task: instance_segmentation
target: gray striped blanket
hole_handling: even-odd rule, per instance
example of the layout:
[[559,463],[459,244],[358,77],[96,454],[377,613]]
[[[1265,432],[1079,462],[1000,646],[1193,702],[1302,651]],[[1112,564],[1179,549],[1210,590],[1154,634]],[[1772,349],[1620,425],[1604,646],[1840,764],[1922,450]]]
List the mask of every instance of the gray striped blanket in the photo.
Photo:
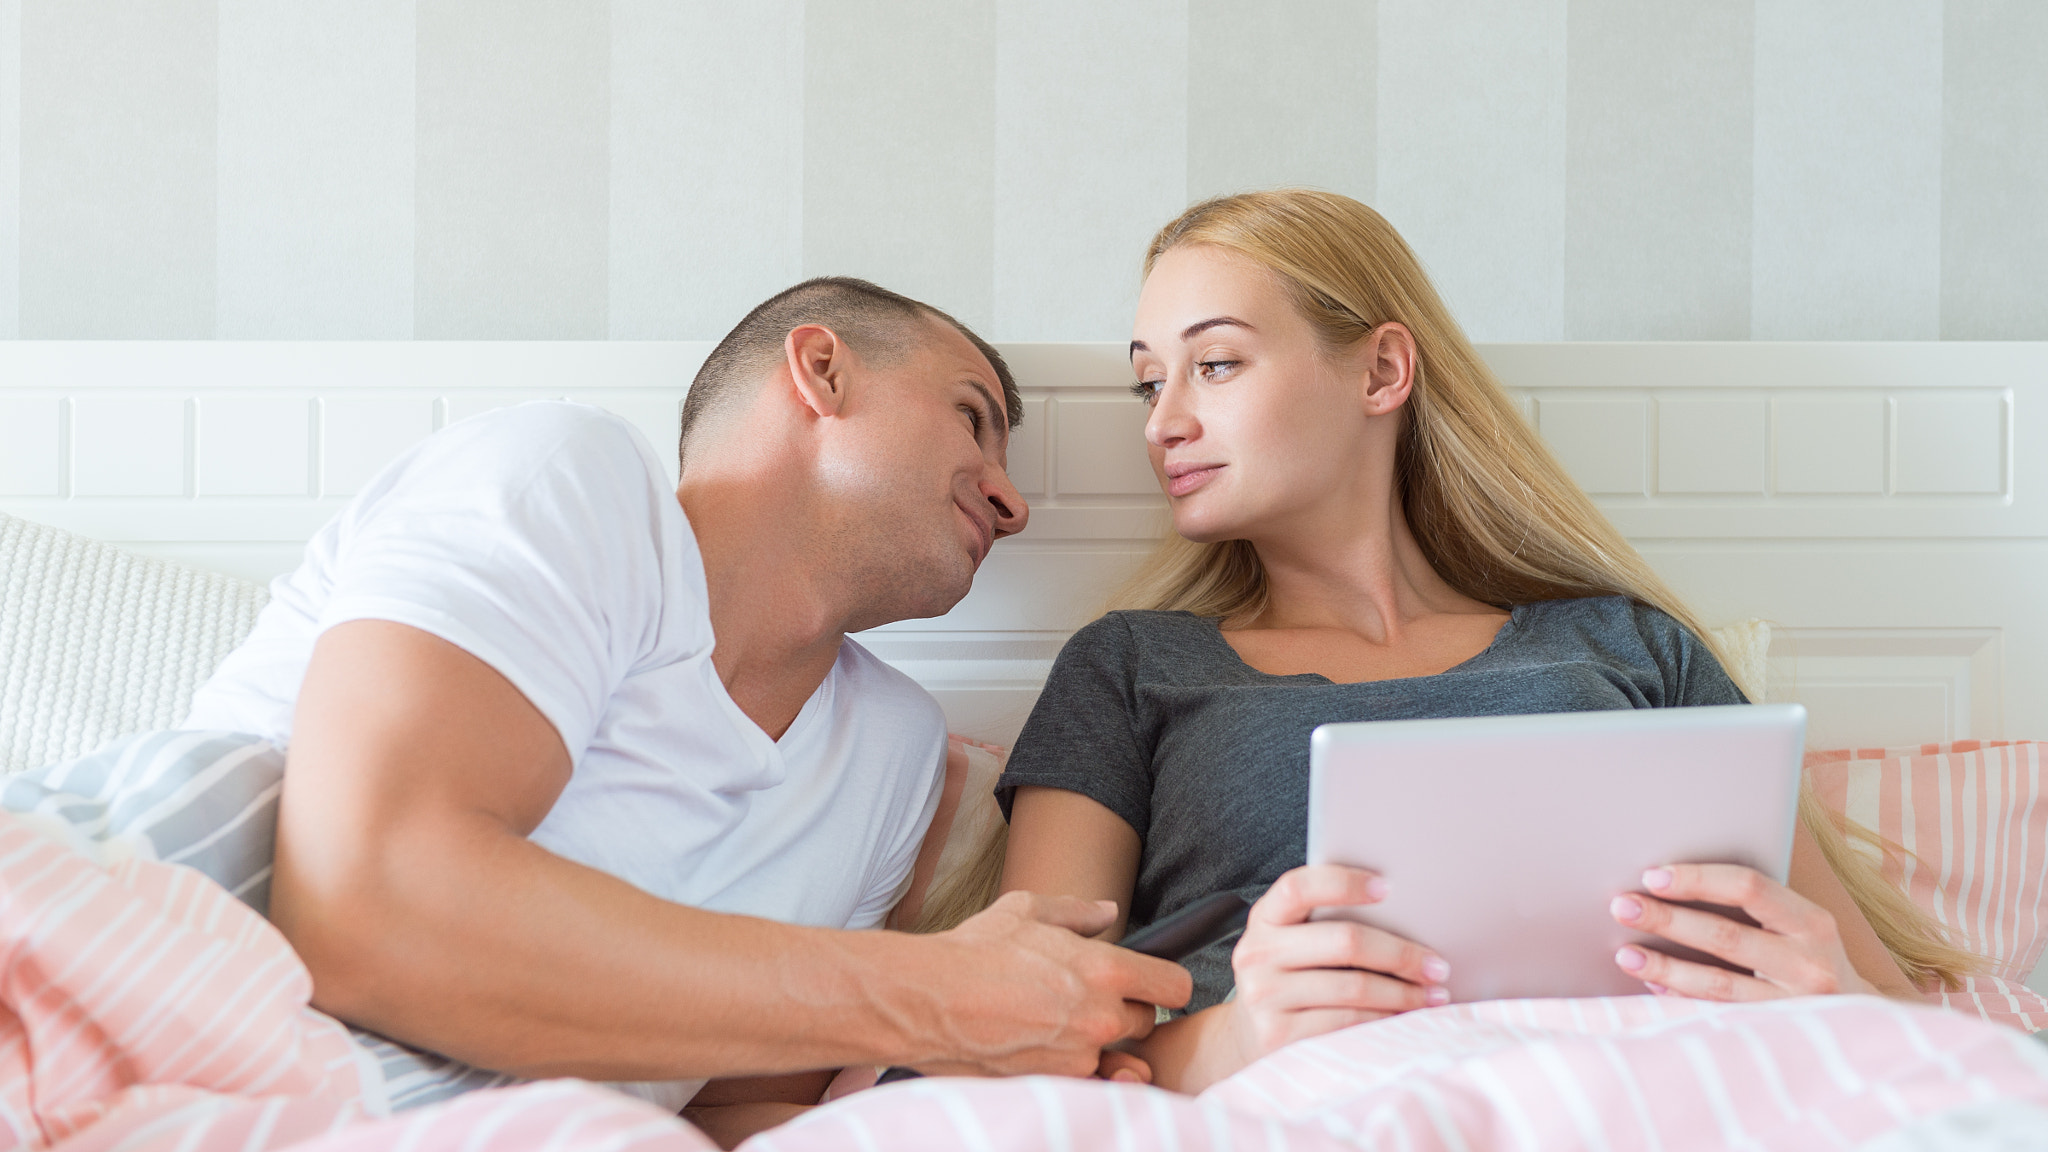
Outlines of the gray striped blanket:
[[[102,863],[136,855],[195,868],[260,913],[267,913],[285,757],[274,745],[253,736],[219,732],[157,731],[126,738],[81,758],[0,778],[0,808],[34,821]],[[415,1108],[481,1088],[518,1083],[518,1078],[473,1067],[354,1027],[352,1035],[380,1063],[393,1109]]]

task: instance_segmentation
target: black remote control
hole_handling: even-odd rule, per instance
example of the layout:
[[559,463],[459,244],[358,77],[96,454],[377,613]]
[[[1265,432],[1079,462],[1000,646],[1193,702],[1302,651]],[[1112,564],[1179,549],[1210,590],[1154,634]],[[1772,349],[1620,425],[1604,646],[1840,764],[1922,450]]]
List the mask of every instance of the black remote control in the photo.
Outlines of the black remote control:
[[1213,894],[1184,907],[1171,915],[1125,937],[1119,946],[1156,958],[1178,961],[1229,936],[1244,927],[1250,906],[1238,893],[1227,891]]
[[[1243,927],[1250,907],[1236,892],[1220,892],[1197,901],[1119,941],[1119,946],[1153,957],[1177,961],[1225,938]],[[922,1077],[922,1073],[906,1066],[893,1066],[883,1071],[877,1080],[877,1085]]]

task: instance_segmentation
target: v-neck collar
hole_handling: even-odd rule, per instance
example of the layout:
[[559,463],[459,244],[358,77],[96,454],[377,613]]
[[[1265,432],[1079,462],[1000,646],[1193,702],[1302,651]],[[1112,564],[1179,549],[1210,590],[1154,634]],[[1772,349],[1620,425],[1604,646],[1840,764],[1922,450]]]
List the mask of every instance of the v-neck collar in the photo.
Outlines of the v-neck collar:
[[755,787],[768,787],[781,782],[788,775],[784,753],[819,714],[829,711],[834,685],[844,652],[844,639],[832,665],[779,738],[772,738],[732,697],[712,661],[717,645],[717,630],[710,617],[708,579],[701,543],[696,539],[695,529],[678,497],[672,505],[692,546],[694,590],[703,605],[703,623],[706,645],[700,652],[710,689],[729,722],[753,754],[761,782]]
[[830,711],[839,665],[838,659],[806,700],[780,738],[773,738],[735,701],[718,675],[707,654],[705,658],[706,670],[712,689],[729,722],[752,753],[760,769],[761,787],[768,787],[781,782],[788,775],[785,755],[821,716]]

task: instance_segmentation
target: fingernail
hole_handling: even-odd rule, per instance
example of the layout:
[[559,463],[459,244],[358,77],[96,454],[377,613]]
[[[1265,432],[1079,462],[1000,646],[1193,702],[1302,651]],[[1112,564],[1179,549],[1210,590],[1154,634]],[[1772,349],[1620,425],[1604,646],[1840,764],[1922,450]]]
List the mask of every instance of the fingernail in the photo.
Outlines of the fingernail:
[[1134,1071],[1123,1069],[1113,1073],[1111,1079],[1116,1082],[1141,1083],[1141,1079]]
[[1617,964],[1625,970],[1632,972],[1640,971],[1646,963],[1646,957],[1639,949],[1632,947],[1623,947],[1616,952],[1615,957]]
[[1661,891],[1667,889],[1673,881],[1672,873],[1666,868],[1656,868],[1645,871],[1642,875],[1642,882],[1644,886],[1652,891]]
[[1426,1004],[1433,1007],[1447,1004],[1450,1000],[1450,995],[1447,989],[1440,986],[1427,988],[1425,995]]
[[1422,963],[1422,970],[1426,979],[1433,983],[1441,983],[1448,979],[1450,972],[1450,968],[1447,962],[1440,957],[1430,956]]
[[1645,981],[1644,986],[1654,995],[1666,995],[1669,991],[1667,987],[1657,983]]
[[1616,918],[1625,922],[1634,922],[1642,915],[1643,907],[1639,901],[1631,897],[1624,895],[1615,897],[1612,901],[1610,907],[1611,912]]
[[1366,896],[1373,901],[1384,900],[1389,892],[1389,886],[1386,880],[1382,877],[1376,875],[1369,878],[1366,884]]

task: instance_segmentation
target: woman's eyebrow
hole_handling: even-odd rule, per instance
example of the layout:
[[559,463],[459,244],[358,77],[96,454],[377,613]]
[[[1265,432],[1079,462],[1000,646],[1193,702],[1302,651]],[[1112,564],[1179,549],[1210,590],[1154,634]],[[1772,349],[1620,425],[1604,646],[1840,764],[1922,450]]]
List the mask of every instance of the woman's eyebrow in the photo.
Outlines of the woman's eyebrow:
[[[1226,316],[1219,316],[1200,321],[1184,329],[1180,335],[1183,341],[1191,340],[1195,336],[1208,329],[1220,326],[1234,326],[1256,332],[1256,327],[1237,318]],[[1141,351],[1150,351],[1149,346],[1142,341],[1133,340],[1130,345],[1130,353],[1134,355]]]
[[1257,331],[1252,325],[1235,317],[1221,316],[1203,320],[1191,325],[1182,331],[1181,336],[1182,341],[1191,340],[1194,336],[1208,329],[1220,326],[1235,326],[1251,331]]

